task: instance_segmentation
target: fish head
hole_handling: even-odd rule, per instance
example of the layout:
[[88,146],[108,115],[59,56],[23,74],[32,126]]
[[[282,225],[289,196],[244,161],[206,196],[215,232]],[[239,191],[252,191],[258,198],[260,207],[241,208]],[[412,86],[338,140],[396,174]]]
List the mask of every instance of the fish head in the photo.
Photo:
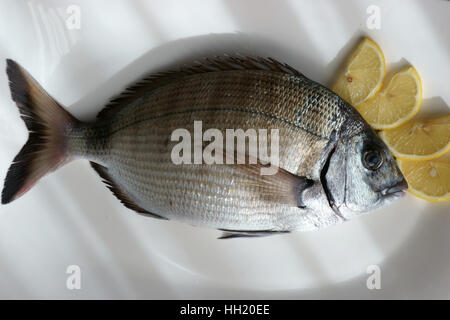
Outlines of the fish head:
[[400,198],[408,186],[390,151],[372,129],[366,128],[356,134],[342,137],[338,141],[329,161],[325,177],[326,187],[332,202],[343,218],[348,219],[384,206]]

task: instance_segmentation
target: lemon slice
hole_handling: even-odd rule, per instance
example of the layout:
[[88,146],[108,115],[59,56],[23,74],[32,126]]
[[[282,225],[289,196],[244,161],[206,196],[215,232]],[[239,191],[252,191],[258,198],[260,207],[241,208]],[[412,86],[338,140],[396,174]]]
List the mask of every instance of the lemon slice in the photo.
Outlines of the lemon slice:
[[357,108],[360,113],[367,122],[375,129],[389,129],[396,128],[410,119],[419,111],[422,97],[422,89],[421,80],[417,72],[412,66],[405,70],[398,72],[392,77],[387,86],[378,93],[370,100],[364,103]]
[[416,121],[411,121],[391,130],[382,131],[380,135],[390,150],[397,158],[413,160],[427,160],[439,157],[450,150],[450,115],[430,120]]
[[338,95],[352,105],[356,107],[374,95],[381,87],[382,82],[385,75],[385,59],[382,51],[376,43],[370,39],[364,38],[353,53],[344,68],[343,72],[339,75],[337,80],[332,89]]
[[430,160],[423,161],[405,160],[396,160],[408,183],[409,187],[408,191],[420,198],[430,201],[439,202],[450,200],[450,154],[448,153],[440,157]]

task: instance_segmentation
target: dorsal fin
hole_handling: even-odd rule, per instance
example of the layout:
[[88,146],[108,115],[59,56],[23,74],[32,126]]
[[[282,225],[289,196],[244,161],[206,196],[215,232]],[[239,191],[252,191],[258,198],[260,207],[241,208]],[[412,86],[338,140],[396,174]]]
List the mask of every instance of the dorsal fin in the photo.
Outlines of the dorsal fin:
[[132,101],[138,96],[162,86],[176,79],[186,76],[196,74],[220,71],[243,70],[261,70],[285,73],[300,77],[304,77],[301,73],[286,63],[282,63],[272,58],[264,58],[256,56],[244,56],[238,55],[234,56],[226,55],[211,58],[207,58],[201,61],[197,61],[191,66],[186,66],[174,71],[162,72],[150,75],[126,89],[119,95],[111,100],[98,114],[97,118],[101,118],[113,115],[121,109],[121,107]]
[[168,220],[167,218],[158,215],[150,212],[146,210],[139,206],[130,199],[126,192],[119,188],[115,182],[112,179],[108,172],[107,168],[101,165],[94,162],[90,162],[92,167],[99,175],[103,180],[108,189],[112,191],[112,192],[120,201],[124,206],[141,214],[155,218],[159,219]]

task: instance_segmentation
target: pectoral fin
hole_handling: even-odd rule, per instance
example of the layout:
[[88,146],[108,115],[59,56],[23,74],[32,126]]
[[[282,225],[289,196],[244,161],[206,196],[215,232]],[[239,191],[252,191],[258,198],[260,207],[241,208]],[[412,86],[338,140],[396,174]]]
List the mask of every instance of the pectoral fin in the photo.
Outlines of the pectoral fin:
[[[314,184],[314,181],[304,177],[293,174],[281,168],[275,168],[269,164],[264,165],[259,161],[255,161],[258,163],[252,164],[247,163],[243,164],[236,164],[239,170],[243,172],[249,176],[248,183],[249,185],[256,186],[259,191],[259,194],[267,200],[282,204],[287,204],[301,208],[305,208],[305,205],[303,201],[303,192]],[[273,174],[267,175],[262,175],[261,169],[271,167]]]

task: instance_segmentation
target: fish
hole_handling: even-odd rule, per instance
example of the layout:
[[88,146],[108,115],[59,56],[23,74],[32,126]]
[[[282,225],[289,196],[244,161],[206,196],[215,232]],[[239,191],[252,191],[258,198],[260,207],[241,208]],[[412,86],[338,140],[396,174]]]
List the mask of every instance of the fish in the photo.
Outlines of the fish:
[[[354,108],[329,89],[310,79],[289,65],[272,58],[236,55],[224,55],[202,60],[175,70],[151,74],[131,86],[104,106],[95,120],[84,122],[77,119],[43,89],[31,75],[15,61],[7,59],[7,71],[11,95],[29,132],[28,140],[15,158],[7,173],[2,194],[2,204],[10,203],[29,191],[40,179],[71,161],[87,160],[116,198],[126,207],[144,216],[187,223],[196,226],[222,230],[222,239],[264,236],[319,229],[340,223],[382,207],[400,198],[408,186],[390,151]],[[174,162],[173,153],[180,140],[173,139],[173,133],[180,128],[191,134],[199,121],[205,133],[211,128],[218,131],[262,129],[277,133],[278,160],[258,155],[251,159],[247,146],[243,152],[245,161],[203,163]],[[240,156],[236,151],[218,150],[218,155],[236,161]],[[274,153],[273,136],[266,139],[269,153]],[[271,174],[261,174],[268,167],[277,169]],[[202,141],[200,146],[200,153],[208,146]]]

